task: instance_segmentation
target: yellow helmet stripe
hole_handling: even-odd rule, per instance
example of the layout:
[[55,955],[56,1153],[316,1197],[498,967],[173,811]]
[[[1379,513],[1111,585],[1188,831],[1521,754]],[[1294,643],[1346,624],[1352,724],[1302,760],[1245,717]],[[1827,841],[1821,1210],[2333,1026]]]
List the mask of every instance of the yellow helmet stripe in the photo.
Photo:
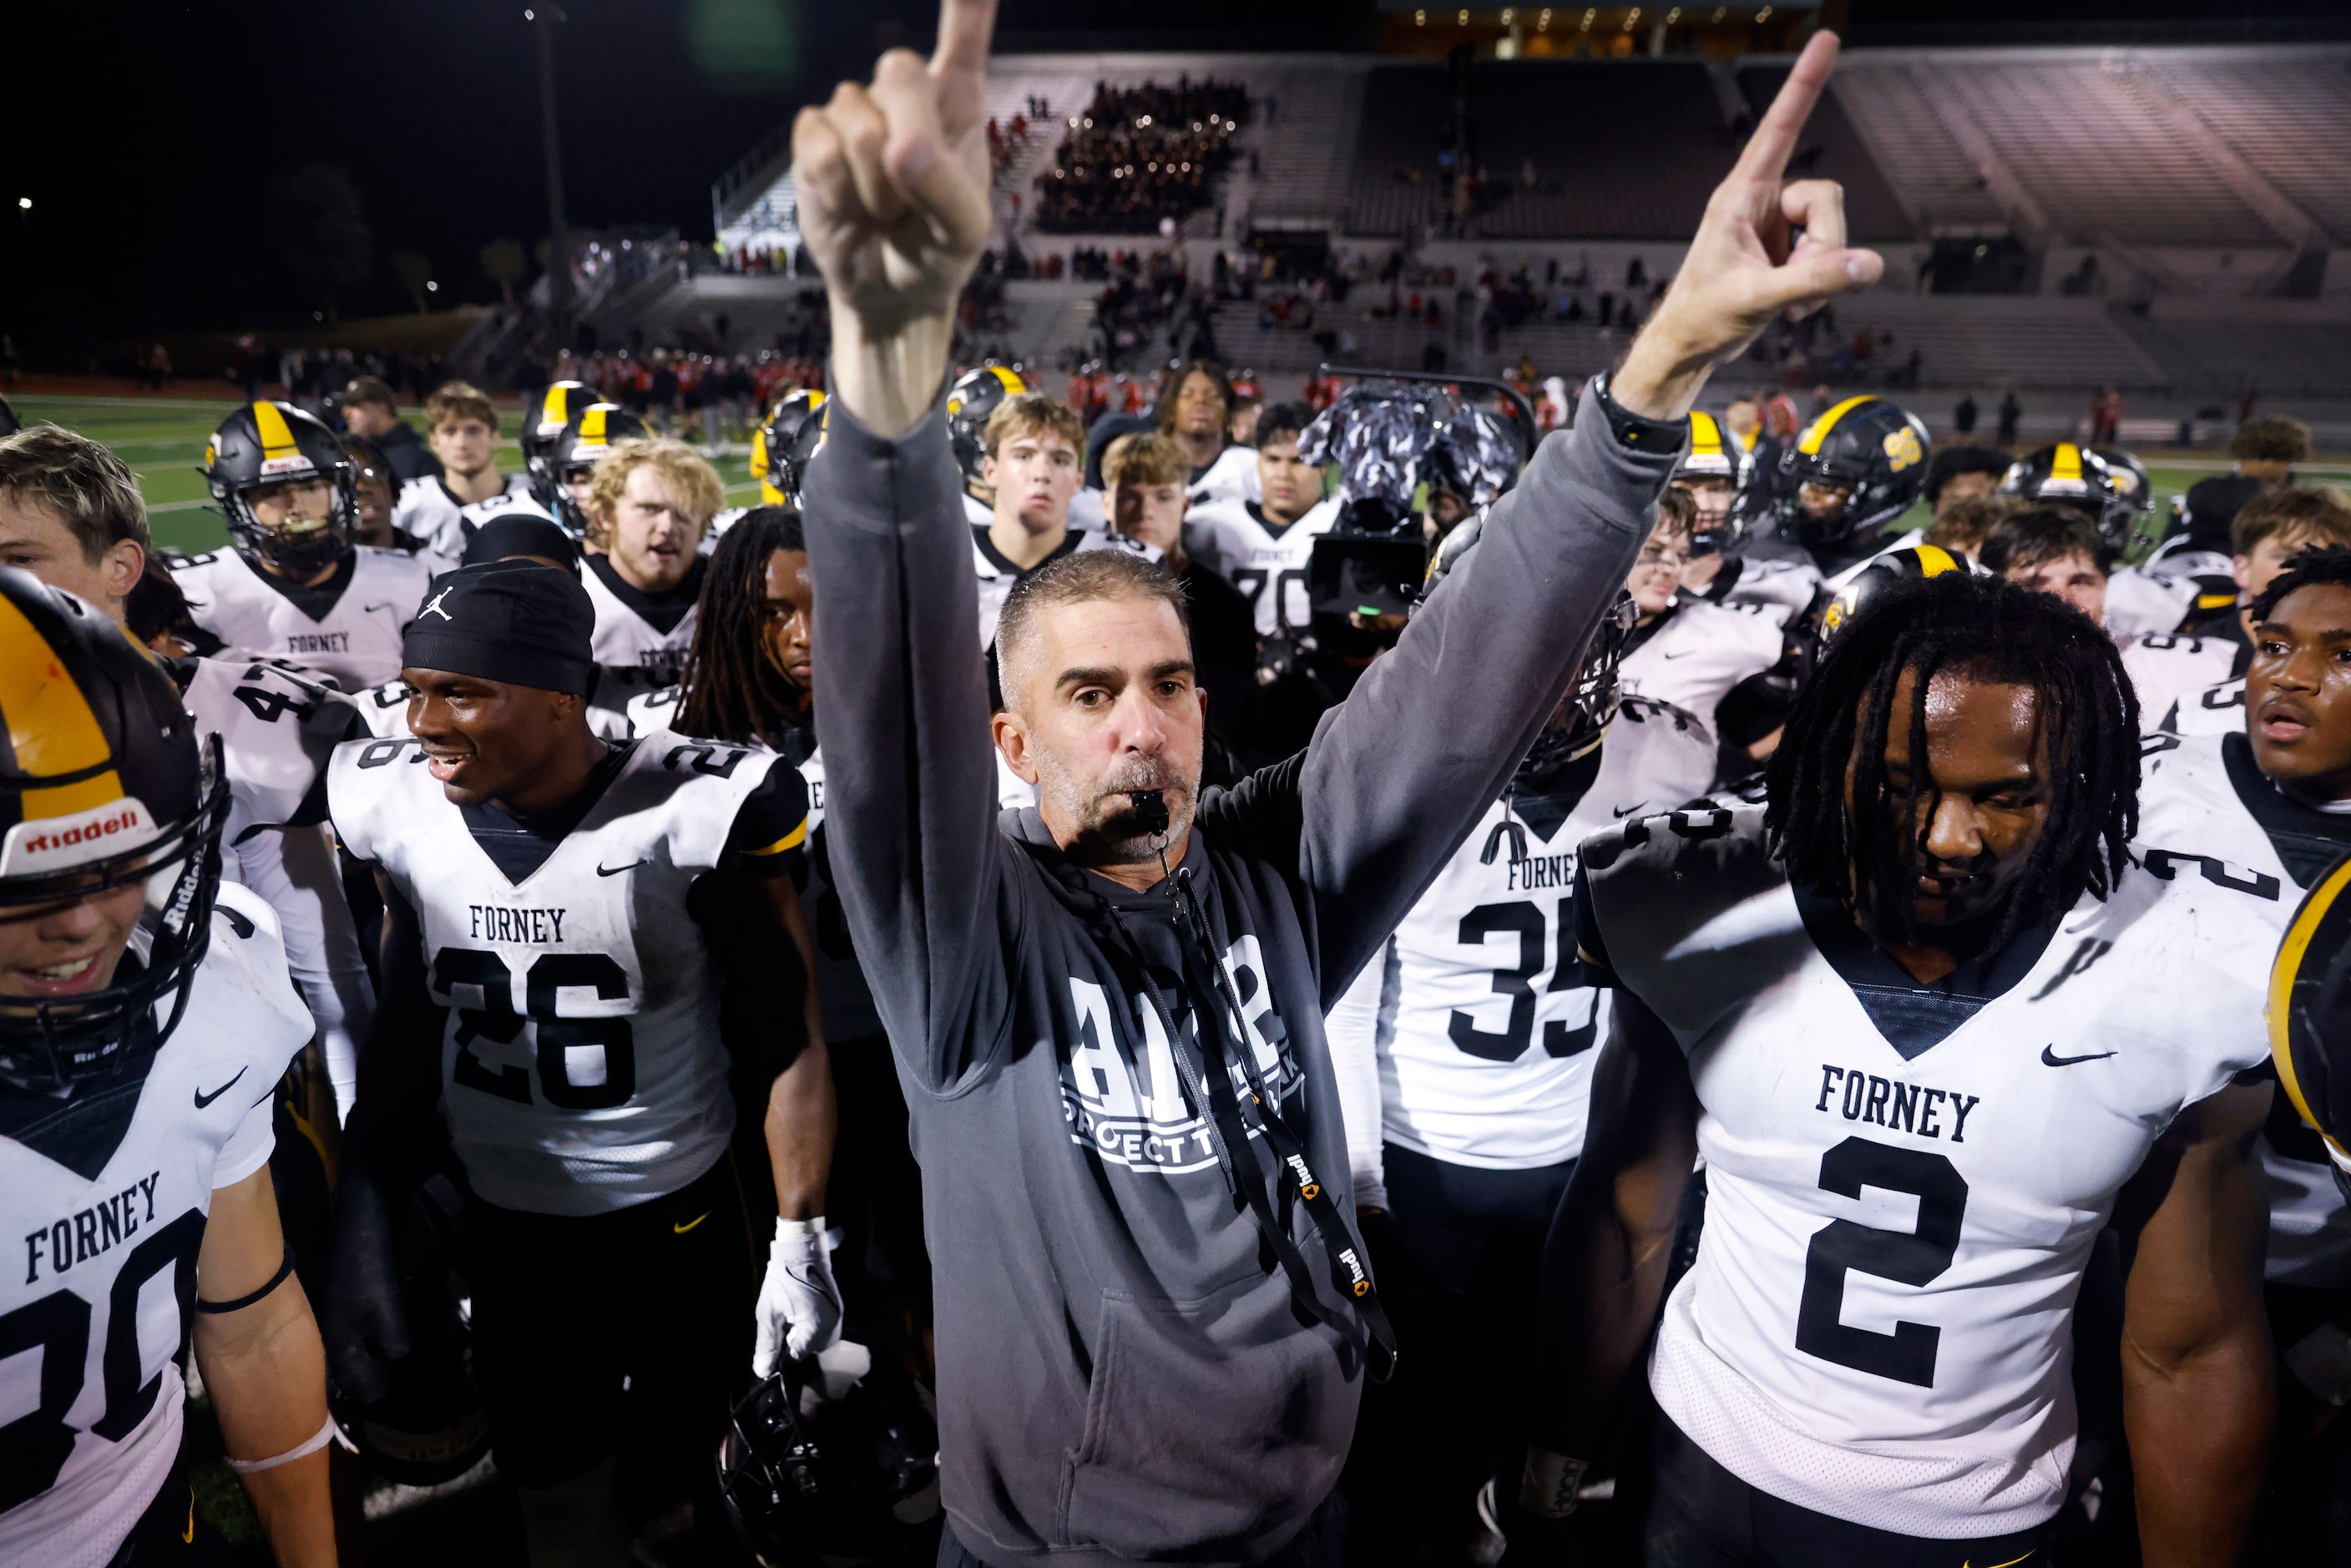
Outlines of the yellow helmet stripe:
[[2083,481],[2083,458],[2080,447],[2073,443],[2060,443],[2055,446],[2052,462],[2051,479],[2054,481],[2069,481],[2078,485]]
[[262,444],[265,462],[301,455],[294,434],[282,413],[274,402],[258,402],[250,405],[259,439]]
[[[18,772],[27,776],[71,776],[107,764],[111,752],[87,697],[47,639],[14,602],[0,598],[0,714],[5,716]],[[110,768],[69,785],[24,790],[23,810],[26,820],[68,814],[108,804],[123,796],[118,773]]]
[[1018,373],[1007,367],[993,365],[990,369],[1008,395],[1023,395],[1028,390],[1024,381]]
[[1799,452],[1805,455],[1816,455],[1822,444],[1835,424],[1847,413],[1859,405],[1876,401],[1873,394],[1862,394],[1844,400],[1825,412],[1802,434],[1798,445]]
[[1961,570],[1959,562],[1946,549],[1923,543],[1914,548],[1923,577],[1933,578],[1949,572]]
[[[2274,1065],[2282,1086],[2304,1123],[2315,1129],[2318,1125],[2294,1069],[2291,1048],[2291,1013],[2293,987],[2318,926],[2351,879],[2351,859],[2337,866],[2305,901],[2289,928],[2273,968],[2266,1009]],[[2346,1155],[2351,1152],[2331,1135],[2325,1140]]]
[[549,386],[545,394],[540,413],[540,424],[559,427],[568,423],[568,388],[559,383]]
[[601,405],[593,405],[583,413],[579,439],[580,444],[601,444],[607,440],[607,409]]
[[1691,456],[1725,456],[1724,443],[1719,424],[1709,413],[1693,410],[1688,416],[1691,429]]

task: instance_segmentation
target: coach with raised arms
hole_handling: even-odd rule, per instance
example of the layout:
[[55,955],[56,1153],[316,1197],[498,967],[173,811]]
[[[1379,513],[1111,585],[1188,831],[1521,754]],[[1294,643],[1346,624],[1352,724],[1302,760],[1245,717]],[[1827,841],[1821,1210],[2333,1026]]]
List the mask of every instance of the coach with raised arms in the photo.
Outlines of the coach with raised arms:
[[[1708,211],[1677,279],[1621,368],[1586,389],[1575,427],[1543,443],[1467,559],[1301,753],[1226,790],[1199,791],[1205,709],[1178,588],[1155,566],[1114,551],[1073,554],[1028,577],[1006,601],[997,640],[1007,708],[990,718],[960,485],[941,409],[956,298],[990,234],[984,84],[994,0],[946,0],[933,59],[894,50],[793,128],[802,231],[828,284],[833,327],[831,425],[805,488],[808,547],[826,626],[815,656],[838,889],[907,1089],[935,1264],[946,1563],[1338,1563],[1343,1547],[1332,1497],[1365,1375],[1380,1376],[1395,1348],[1358,1235],[1322,1016],[1492,800],[1556,704],[1641,544],[1706,378],[1779,314],[1877,278],[1880,258],[1845,247],[1841,192],[1828,182],[1781,183],[1783,164],[1834,64],[1834,37],[1816,36]],[[1005,760],[1040,790],[1038,807],[995,817],[990,733]]]

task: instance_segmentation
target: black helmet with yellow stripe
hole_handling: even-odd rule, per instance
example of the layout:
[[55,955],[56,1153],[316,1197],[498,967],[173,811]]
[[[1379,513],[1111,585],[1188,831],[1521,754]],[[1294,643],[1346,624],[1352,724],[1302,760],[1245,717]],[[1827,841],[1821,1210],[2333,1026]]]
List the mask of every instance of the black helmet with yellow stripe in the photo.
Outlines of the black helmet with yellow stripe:
[[527,405],[518,434],[519,449],[535,492],[539,486],[547,456],[580,411],[601,400],[594,389],[577,380],[560,380],[549,384],[538,398],[535,407]]
[[2346,860],[2320,879],[2304,898],[2287,930],[2271,975],[2267,1013],[2274,1064],[2282,1089],[2303,1121],[2317,1131],[2336,1170],[2338,1184],[2351,1193],[2351,901],[2344,893],[2351,883],[2351,860]]
[[1810,549],[1839,546],[1872,535],[1909,508],[1922,492],[1931,449],[1929,434],[1919,420],[1888,400],[1865,394],[1844,400],[1816,418],[1780,456],[1783,495],[1776,511],[1782,535]]
[[326,424],[289,402],[256,402],[240,407],[219,425],[206,446],[200,469],[214,500],[223,508],[232,545],[248,562],[278,574],[306,577],[339,563],[354,551],[360,529],[356,497],[356,465]]
[[981,462],[985,455],[985,429],[989,417],[1008,398],[1023,395],[1030,390],[1016,369],[989,363],[967,372],[950,387],[946,407],[951,441],[957,462],[968,481],[982,481]]
[[1694,409],[1689,415],[1690,441],[1676,465],[1668,482],[1687,489],[1698,512],[1691,531],[1690,553],[1696,557],[1735,549],[1745,532],[1745,514],[1740,502],[1752,470],[1752,455],[1728,434],[1714,415]]
[[2129,544],[2139,513],[2152,509],[2153,498],[2144,466],[2133,456],[2117,449],[2095,449],[2063,441],[2037,450],[2011,465],[1998,486],[1999,493],[2042,504],[2064,507],[2089,517],[2111,548],[2119,552]]
[[1818,627],[1819,642],[1824,648],[1844,626],[1895,583],[1935,578],[1951,572],[1981,575],[1981,570],[1969,557],[1936,546],[1921,544],[1884,552],[1865,562],[1822,608]]
[[808,464],[823,438],[826,394],[822,390],[799,389],[781,399],[754,437],[748,472],[760,483],[761,505],[797,507]]
[[616,404],[598,402],[574,408],[569,423],[554,439],[544,458],[545,490],[534,482],[534,494],[577,539],[587,538],[587,516],[574,492],[573,481],[588,473],[615,445],[624,441],[648,438],[652,433],[642,419]]
[[[10,944],[10,962],[0,965],[0,1084],[47,1093],[106,1075],[132,1052],[157,1047],[177,1023],[207,945],[228,797],[216,739],[203,745],[168,673],[108,617],[20,570],[0,568],[0,909],[33,945]],[[37,937],[41,917],[119,891],[127,897],[144,890],[134,935],[87,955],[68,950],[46,967],[22,965],[49,956]]]

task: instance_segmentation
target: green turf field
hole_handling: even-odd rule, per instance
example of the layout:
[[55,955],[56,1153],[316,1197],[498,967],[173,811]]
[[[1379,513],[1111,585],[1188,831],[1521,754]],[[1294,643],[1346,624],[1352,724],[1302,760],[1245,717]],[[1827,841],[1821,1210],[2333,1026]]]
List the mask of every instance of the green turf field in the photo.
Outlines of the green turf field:
[[[214,549],[226,542],[219,515],[210,505],[195,470],[209,432],[235,407],[235,402],[66,396],[24,397],[13,403],[26,422],[51,421],[79,431],[111,446],[139,473],[159,543],[187,549]],[[2168,517],[2170,499],[2199,478],[2227,466],[2221,459],[2198,459],[2193,465],[2166,465],[2160,460],[2148,465],[2158,503],[2149,526],[2158,530]],[[746,454],[735,451],[717,461],[732,502],[739,502],[756,487],[748,478]],[[2298,471],[2306,478],[2351,485],[2351,463],[2310,464]],[[1923,525],[1927,515],[1923,505],[1894,526],[1896,531]],[[413,409],[407,417],[421,423]]]
[[[206,440],[215,425],[237,406],[233,398],[217,401],[64,396],[24,396],[10,400],[21,419],[29,423],[45,420],[72,428],[109,445],[136,470],[149,507],[153,532],[159,545],[191,550],[213,549],[225,543],[225,528],[196,471]],[[716,465],[728,487],[730,504],[740,504],[757,486],[748,479],[746,453],[737,451],[720,458]],[[520,459],[511,436],[503,443],[505,467],[518,467]],[[420,411],[407,410],[406,417],[421,425]]]

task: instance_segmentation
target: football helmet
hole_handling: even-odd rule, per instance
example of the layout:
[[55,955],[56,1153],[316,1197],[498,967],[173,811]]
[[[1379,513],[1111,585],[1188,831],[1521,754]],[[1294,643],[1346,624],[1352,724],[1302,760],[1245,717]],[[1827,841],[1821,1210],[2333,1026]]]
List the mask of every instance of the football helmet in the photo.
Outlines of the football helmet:
[[736,1406],[717,1454],[718,1479],[726,1511],[743,1543],[763,1568],[815,1568],[820,1563],[875,1560],[895,1553],[939,1511],[936,1427],[911,1383],[870,1371],[831,1398],[833,1376],[811,1361],[792,1364],[758,1384]]
[[1822,609],[1817,633],[1823,648],[1834,640],[1840,629],[1868,607],[1893,582],[1934,578],[1952,571],[1982,576],[1984,571],[1967,556],[1938,546],[1921,544],[1885,552],[1865,563]]
[[0,997],[0,1081],[21,1089],[55,1092],[109,1073],[134,1052],[157,1049],[176,1026],[208,946],[229,795],[217,737],[204,743],[162,664],[89,604],[16,569],[0,568],[0,719],[11,740],[0,780],[0,903],[14,916],[129,885],[146,890],[139,927],[107,986],[77,994]]
[[[1932,445],[1924,423],[1888,400],[1866,394],[1844,400],[1815,419],[1780,456],[1782,496],[1774,510],[1782,535],[1809,549],[1837,547],[1874,533],[1909,508],[1921,494]],[[1844,494],[1841,499],[1807,507],[1802,497],[1806,486]]]
[[2117,449],[2086,448],[2069,441],[2037,450],[2010,466],[1998,487],[2000,493],[2033,502],[2068,507],[2090,517],[2109,546],[2119,552],[2129,544],[2139,515],[2153,509],[2153,497],[2145,468],[2134,455]]
[[556,437],[545,455],[546,494],[541,494],[535,481],[534,496],[575,538],[586,538],[589,521],[573,492],[573,481],[588,473],[615,444],[627,440],[647,438],[651,433],[643,420],[616,404],[594,402],[576,410],[570,422]]
[[519,447],[535,492],[542,480],[540,471],[547,455],[579,411],[601,400],[599,394],[585,383],[572,379],[550,383],[540,396],[534,410],[527,408],[518,434]]
[[1024,394],[1030,390],[1016,370],[1001,365],[984,365],[961,376],[950,388],[946,405],[950,438],[956,459],[967,481],[982,482],[981,463],[985,455],[985,428],[990,414],[1008,398]]
[[767,421],[755,434],[748,472],[759,482],[762,505],[797,507],[808,463],[822,441],[826,417],[821,411],[828,395],[821,390],[802,389],[791,392],[778,403]]
[[[1519,766],[1516,778],[1545,778],[1562,765],[1584,756],[1601,742],[1620,705],[1619,668],[1638,615],[1629,593],[1620,591],[1601,619],[1573,683]],[[1447,533],[1432,556],[1417,608],[1475,548],[1490,514],[1482,509]]]
[[2351,880],[2351,860],[2326,873],[2304,899],[2281,945],[2270,981],[2267,1010],[2273,1061],[2280,1083],[2300,1117],[2319,1133],[2336,1171],[2338,1186],[2351,1186],[2351,900],[2343,895]]
[[[323,423],[289,402],[256,401],[238,409],[219,425],[206,445],[200,469],[214,500],[223,508],[234,549],[251,564],[283,575],[308,577],[350,556],[360,538],[355,467],[346,449]],[[255,499],[282,487],[324,487],[324,498],[304,510],[266,524],[255,509]]]
[[[1698,511],[1691,535],[1690,554],[1696,557],[1735,549],[1746,532],[1745,512],[1740,504],[1752,471],[1753,457],[1726,433],[1712,414],[1695,410],[1689,414],[1690,440],[1667,481],[1690,486]],[[1695,487],[1701,482],[1722,482],[1730,487],[1719,507],[1713,505],[1714,495],[1700,502]]]

